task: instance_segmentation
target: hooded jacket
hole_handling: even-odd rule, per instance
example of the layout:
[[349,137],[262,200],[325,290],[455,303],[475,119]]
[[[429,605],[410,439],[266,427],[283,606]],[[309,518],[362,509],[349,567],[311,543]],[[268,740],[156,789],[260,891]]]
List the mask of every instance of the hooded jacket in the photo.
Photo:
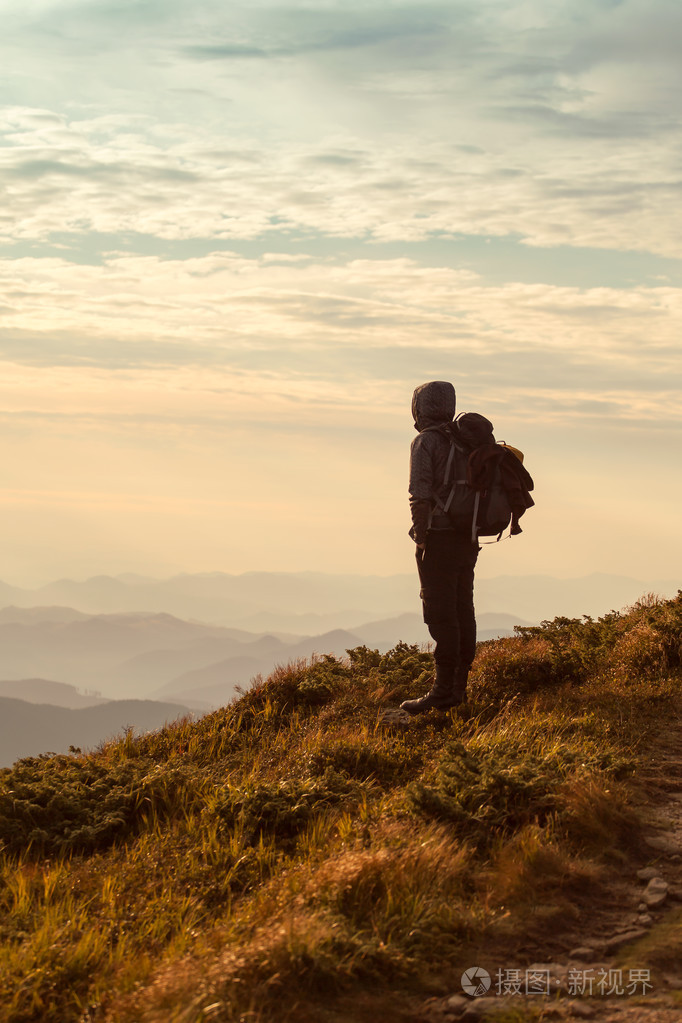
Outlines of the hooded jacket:
[[415,388],[412,400],[412,414],[418,435],[412,442],[410,456],[409,497],[412,520],[410,534],[417,544],[425,543],[433,495],[444,476],[450,446],[443,434],[434,427],[453,421],[456,409],[456,394],[452,384],[444,381],[432,381]]

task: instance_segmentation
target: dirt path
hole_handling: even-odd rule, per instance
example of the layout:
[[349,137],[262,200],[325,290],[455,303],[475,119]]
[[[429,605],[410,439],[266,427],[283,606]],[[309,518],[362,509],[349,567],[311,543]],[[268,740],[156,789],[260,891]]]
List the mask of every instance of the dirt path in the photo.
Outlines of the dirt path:
[[[653,751],[640,776],[650,797],[646,817],[648,857],[645,864],[625,876],[614,875],[609,901],[596,907],[589,920],[581,921],[579,944],[553,956],[553,961],[533,963],[526,973],[503,970],[497,977],[481,978],[487,992],[471,998],[460,988],[449,997],[429,1000],[421,1018],[436,1023],[471,1023],[500,1016],[504,1019],[551,1021],[591,1020],[595,1023],[680,1023],[682,1019],[682,724],[677,721]],[[529,981],[539,993],[549,989],[550,995],[524,993]]]

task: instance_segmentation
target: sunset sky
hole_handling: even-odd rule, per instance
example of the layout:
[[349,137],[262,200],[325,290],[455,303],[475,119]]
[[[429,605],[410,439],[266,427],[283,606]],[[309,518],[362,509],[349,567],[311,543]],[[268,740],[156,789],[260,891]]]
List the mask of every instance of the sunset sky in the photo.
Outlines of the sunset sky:
[[682,134],[682,5],[676,0],[457,0],[448,3],[335,0],[227,0],[0,0],[0,406],[2,418],[2,580],[29,585],[66,575],[305,569],[385,574],[413,571],[406,488],[412,390],[427,379],[452,380],[461,410],[478,410],[493,420],[497,437],[522,448],[538,489],[522,536],[483,552],[482,575],[541,572],[569,577],[595,571],[673,580],[682,568],[680,433]]

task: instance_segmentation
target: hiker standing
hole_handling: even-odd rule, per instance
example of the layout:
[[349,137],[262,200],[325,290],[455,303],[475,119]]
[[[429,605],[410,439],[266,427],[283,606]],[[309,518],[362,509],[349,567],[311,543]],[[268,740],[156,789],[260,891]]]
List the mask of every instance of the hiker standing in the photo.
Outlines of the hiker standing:
[[416,555],[424,620],[435,643],[435,681],[430,691],[422,698],[404,701],[400,706],[413,715],[433,708],[444,709],[460,704],[465,699],[467,678],[475,655],[476,627],[473,594],[475,566],[480,548],[471,538],[471,528],[456,529],[448,515],[434,512],[434,496],[444,477],[450,449],[447,438],[439,428],[453,422],[456,406],[455,388],[449,382],[433,381],[416,388],[412,400],[412,413],[418,434],[411,444],[409,489],[412,520],[411,535],[416,544]]
[[411,409],[418,434],[411,446],[409,491],[412,522],[410,533],[415,543],[424,619],[434,643],[435,677],[431,690],[421,698],[404,701],[400,706],[411,714],[457,706],[466,699],[467,678],[475,655],[476,627],[473,597],[474,571],[480,549],[478,536],[497,536],[498,541],[508,525],[511,535],[522,532],[518,520],[534,502],[529,493],[535,485],[522,464],[523,454],[517,449],[494,440],[492,423],[477,413],[464,413],[454,422],[456,403],[455,389],[450,382],[433,381],[415,388]]

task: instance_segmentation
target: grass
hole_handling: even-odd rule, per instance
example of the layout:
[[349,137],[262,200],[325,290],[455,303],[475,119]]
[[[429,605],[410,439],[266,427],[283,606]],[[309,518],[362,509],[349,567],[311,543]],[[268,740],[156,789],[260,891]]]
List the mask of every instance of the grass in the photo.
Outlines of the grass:
[[399,1020],[401,1006],[443,989],[483,950],[526,948],[530,961],[574,927],[582,906],[596,904],[606,891],[608,872],[621,870],[642,852],[641,784],[637,775],[666,721],[679,715],[682,600],[647,600],[601,619],[559,619],[479,647],[472,678],[472,701],[460,712],[425,715],[404,728],[380,724],[380,711],[427,686],[432,657],[417,647],[400,644],[385,656],[361,646],[342,661],[329,657],[279,668],[221,711],[138,738],[129,733],[91,753],[29,758],[0,773],[0,1018],[10,1023],[165,1023],[358,1019],[380,1019],[383,1005]]

